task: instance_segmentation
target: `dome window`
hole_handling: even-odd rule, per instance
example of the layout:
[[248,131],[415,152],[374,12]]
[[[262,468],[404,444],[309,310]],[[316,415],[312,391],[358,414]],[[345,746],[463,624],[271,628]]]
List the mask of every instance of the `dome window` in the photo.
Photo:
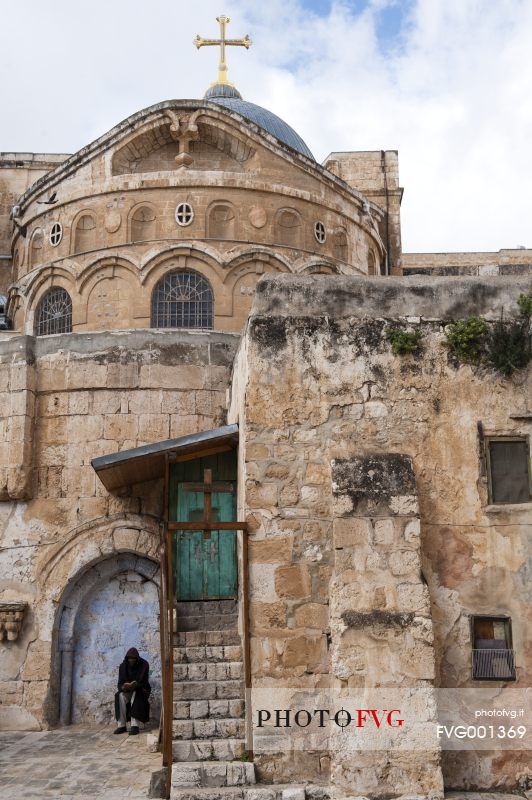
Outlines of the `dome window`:
[[56,287],[49,290],[43,297],[38,306],[36,313],[35,335],[39,336],[62,333],[68,333],[72,331],[72,302],[70,297],[66,290],[61,287]]
[[151,327],[156,328],[196,328],[213,329],[213,293],[210,285],[204,277],[194,271],[180,271],[168,273],[159,280],[154,289],[152,296],[152,304]]
[[63,233],[63,229],[61,223],[57,222],[52,225],[50,233],[49,239],[51,246],[58,246],[62,239]]
[[189,203],[179,203],[176,208],[175,214],[175,218],[178,225],[184,227],[189,225],[193,222],[194,216],[194,211],[192,207]]
[[321,244],[325,243],[326,237],[326,231],[325,226],[322,221],[317,221],[314,226],[314,234],[317,241]]

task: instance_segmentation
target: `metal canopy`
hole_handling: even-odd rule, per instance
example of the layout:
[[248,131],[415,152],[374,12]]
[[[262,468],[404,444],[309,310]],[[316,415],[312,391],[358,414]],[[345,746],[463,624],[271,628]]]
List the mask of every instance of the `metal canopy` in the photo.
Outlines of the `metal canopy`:
[[238,443],[239,430],[237,424],[227,426],[163,441],[99,457],[92,460],[91,464],[101,481],[109,492],[132,484],[164,477],[167,456],[178,459],[192,458],[236,447]]

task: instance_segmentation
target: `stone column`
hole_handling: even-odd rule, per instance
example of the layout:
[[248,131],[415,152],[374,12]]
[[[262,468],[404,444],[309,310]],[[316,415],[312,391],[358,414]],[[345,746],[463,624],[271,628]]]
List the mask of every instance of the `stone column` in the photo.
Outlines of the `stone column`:
[[[405,705],[416,706],[419,722],[405,732],[414,749],[400,752],[396,749],[344,751],[341,747],[331,753],[331,783],[340,797],[383,796],[390,798],[443,796],[439,748],[424,733],[432,725],[435,707],[433,685],[435,670],[432,624],[428,591],[421,574],[420,522],[413,466],[409,456],[387,453],[334,461],[332,465],[334,565],[330,588],[331,660],[331,685],[344,689],[376,689],[369,695],[377,699],[392,695],[401,704],[410,688],[424,691],[421,702],[412,695]],[[349,744],[349,734],[337,741]]]
[[70,638],[60,642],[61,662],[60,706],[60,723],[63,725],[70,725],[72,716],[72,692],[73,670],[73,664],[75,645],[73,638]]

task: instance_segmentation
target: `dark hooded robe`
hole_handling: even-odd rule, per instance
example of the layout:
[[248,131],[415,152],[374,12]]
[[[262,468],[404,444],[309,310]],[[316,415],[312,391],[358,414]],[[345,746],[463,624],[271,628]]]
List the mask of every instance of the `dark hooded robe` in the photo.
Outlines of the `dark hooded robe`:
[[[149,696],[151,691],[151,687],[149,683],[149,663],[144,659],[140,657],[137,648],[130,648],[119,668],[118,684],[117,685],[118,690],[115,694],[115,716],[118,721],[120,716],[119,707],[119,695],[124,683],[136,682],[136,688],[128,691],[135,691],[135,697],[132,703],[128,702],[127,707],[127,720],[130,721],[132,717],[144,723],[149,722],[150,711]],[[128,657],[134,657],[138,660],[133,666],[128,663]]]

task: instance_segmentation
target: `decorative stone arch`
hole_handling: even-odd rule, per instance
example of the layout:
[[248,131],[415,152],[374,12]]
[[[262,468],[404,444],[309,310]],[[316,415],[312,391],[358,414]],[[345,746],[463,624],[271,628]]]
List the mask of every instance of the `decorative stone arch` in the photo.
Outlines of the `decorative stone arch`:
[[123,327],[130,327],[133,323],[132,313],[134,306],[134,300],[138,299],[140,285],[139,280],[138,269],[126,259],[114,257],[109,257],[98,260],[84,269],[77,282],[80,299],[78,317],[78,323],[91,325],[93,330],[108,330],[118,319]]
[[[281,254],[272,250],[267,247],[253,245],[238,250],[237,254],[232,256],[225,266],[226,270],[224,277],[224,283],[230,282],[232,276],[236,270],[244,265],[248,265],[253,262],[260,263],[262,272],[274,271],[275,272],[293,272],[292,266],[288,259]],[[270,266],[274,269],[269,270]]]
[[291,247],[298,248],[302,248],[303,235],[302,218],[300,213],[294,208],[288,207],[284,207],[277,210],[274,219],[273,227],[274,241],[279,244]]
[[44,246],[44,232],[42,228],[38,227],[32,232],[28,249],[28,265],[30,269],[39,265],[42,261]]
[[215,290],[217,286],[221,286],[224,275],[222,260],[218,255],[215,250],[196,243],[192,246],[184,243],[166,248],[160,251],[143,264],[140,270],[140,277],[141,285],[149,289],[150,294],[156,282],[171,268],[184,269],[193,269],[205,275]]
[[206,213],[206,232],[207,238],[219,240],[235,240],[237,237],[237,213],[233,204],[229,201],[220,199],[212,202],[208,207]]
[[202,276],[210,285],[213,295],[213,322],[217,315],[224,314],[225,302],[224,298],[227,293],[223,285],[224,272],[220,263],[211,256],[204,253],[198,248],[183,247],[169,250],[152,259],[144,268],[145,272],[141,279],[146,300],[146,315],[150,325],[153,296],[154,291],[159,282],[165,275],[175,272],[195,272]]
[[81,270],[76,280],[76,286],[77,290],[81,295],[86,294],[99,279],[101,271],[106,269],[111,275],[113,271],[122,273],[134,277],[139,285],[139,271],[135,263],[121,256],[104,256],[90,263]]
[[72,223],[70,249],[71,254],[78,254],[90,251],[96,249],[97,231],[97,220],[96,213],[90,209],[84,209],[77,214]]
[[128,215],[127,226],[127,241],[131,243],[142,241],[149,241],[155,238],[156,234],[156,230],[157,220],[155,207],[150,202],[141,202],[132,207]]
[[[161,524],[159,518],[142,515],[120,514],[113,517],[91,521],[71,531],[64,541],[42,556],[37,566],[42,579],[44,600],[55,609],[52,629],[42,628],[41,638],[51,640],[52,646],[50,690],[44,711],[48,724],[55,724],[59,717],[61,684],[62,651],[68,647],[68,632],[76,622],[71,610],[78,609],[89,591],[96,586],[103,575],[110,576],[130,568],[133,560],[144,577],[149,574],[148,569],[153,570],[149,579],[153,580],[158,568],[161,539]],[[63,691],[72,691],[68,687],[68,676]],[[64,665],[68,668],[68,659],[73,659],[73,650]]]
[[75,295],[75,285],[73,275],[66,269],[51,265],[39,273],[34,281],[29,284],[25,301],[25,330],[28,335],[33,335],[35,327],[37,313],[42,301],[51,290],[59,288],[65,290],[68,294],[72,303],[72,329],[77,321],[74,306],[73,299]]
[[266,248],[248,247],[230,260],[227,265],[223,278],[223,290],[216,303],[216,313],[221,316],[238,316],[238,324],[236,329],[241,329],[251,306],[252,298],[255,292],[255,285],[264,273],[268,272],[279,273],[290,272],[290,267],[283,259]]
[[332,259],[315,257],[311,258],[305,257],[298,260],[294,265],[294,272],[297,274],[342,274],[338,266]]
[[169,328],[210,329],[214,328],[214,296],[211,284],[206,277],[196,270],[178,268],[169,271],[162,276],[153,288],[151,299],[151,313],[150,322],[152,328]]
[[310,274],[315,275],[319,274],[326,275],[335,275],[340,273],[336,265],[321,263],[317,264],[312,264],[307,266],[301,270],[300,274]]
[[[147,581],[153,581],[159,590],[160,577],[158,563],[151,559],[132,553],[124,552],[109,556],[81,571],[65,588],[57,613],[53,640],[55,648],[52,678],[58,685],[51,687],[51,695],[55,700],[55,707],[52,711],[52,717],[64,725],[71,724],[72,718],[73,676],[76,645],[76,626],[82,613],[84,604],[96,590],[120,574],[129,572],[137,574]],[[110,706],[112,702],[112,695],[109,699]]]

